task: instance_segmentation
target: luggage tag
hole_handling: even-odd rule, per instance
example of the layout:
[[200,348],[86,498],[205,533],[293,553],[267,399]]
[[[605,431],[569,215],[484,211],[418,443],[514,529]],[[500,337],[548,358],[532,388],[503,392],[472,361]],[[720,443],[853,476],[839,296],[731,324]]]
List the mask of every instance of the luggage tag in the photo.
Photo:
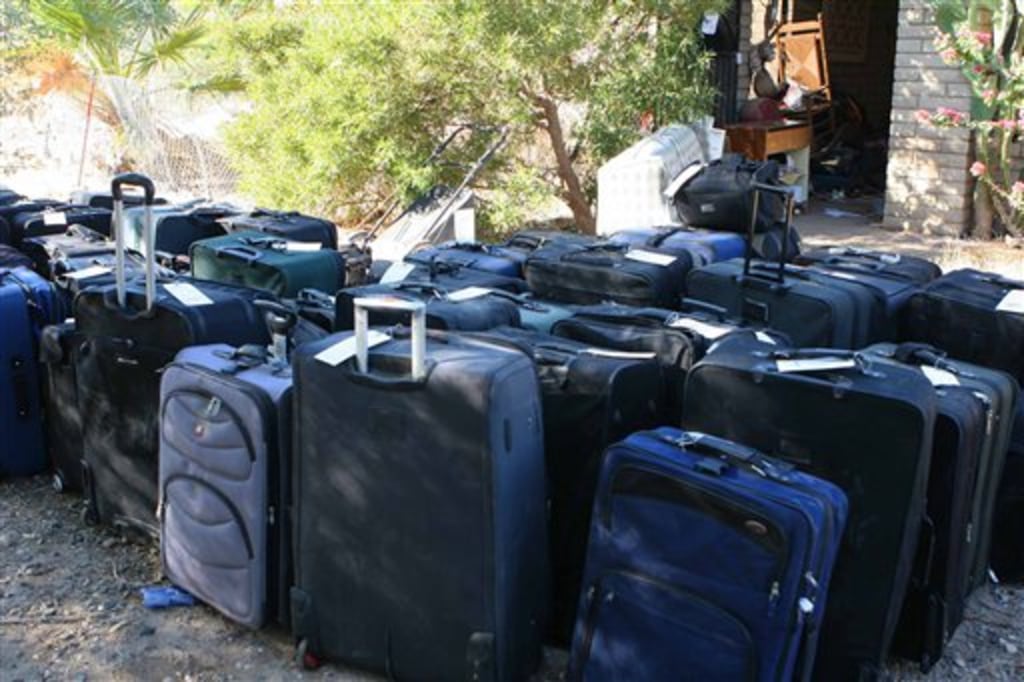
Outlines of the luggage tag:
[[62,211],[47,211],[42,214],[43,222],[45,226],[67,226],[67,220],[66,213]]
[[490,289],[482,287],[470,286],[448,294],[446,299],[456,302],[462,302],[486,296],[492,293]]
[[855,360],[851,358],[827,357],[821,358],[810,358],[790,360],[776,360],[776,366],[778,373],[790,373],[813,372],[856,368],[857,364]]
[[952,386],[961,386],[960,382],[957,376],[951,372],[936,367],[928,366],[921,366],[920,369],[924,375],[935,387]]
[[[336,343],[314,356],[316,360],[332,367],[337,367],[355,356],[356,352],[356,336],[352,335]],[[392,338],[389,334],[376,330],[369,330],[367,336],[367,348],[371,349],[388,341]]]
[[759,341],[771,345],[777,345],[777,342],[768,334],[764,332],[760,331],[755,331],[755,338]]
[[652,252],[640,249],[633,249],[625,252],[625,258],[639,262],[654,265],[661,267],[667,267],[676,261],[676,257],[670,255]]
[[181,303],[189,307],[196,307],[213,304],[213,301],[200,290],[189,282],[172,282],[162,285],[165,291]]
[[112,272],[112,268],[108,266],[98,265],[94,265],[80,270],[64,273],[60,278],[76,281],[93,277],[105,274]]
[[416,269],[416,265],[402,261],[398,261],[391,264],[383,274],[380,280],[380,284],[389,284],[401,282]]
[[314,252],[322,249],[322,244],[319,242],[311,242],[285,241],[285,252]]
[[1024,314],[1024,289],[1013,290],[1006,294],[996,307],[996,311],[1001,312],[1005,312],[1017,314]]
[[592,347],[584,350],[583,352],[590,355],[614,359],[630,359],[647,360],[656,358],[656,354],[652,352],[639,352],[617,351],[608,349]]
[[672,328],[683,329],[695,332],[703,337],[713,341],[733,331],[733,327],[715,324],[687,318],[679,318],[670,322],[668,326]]

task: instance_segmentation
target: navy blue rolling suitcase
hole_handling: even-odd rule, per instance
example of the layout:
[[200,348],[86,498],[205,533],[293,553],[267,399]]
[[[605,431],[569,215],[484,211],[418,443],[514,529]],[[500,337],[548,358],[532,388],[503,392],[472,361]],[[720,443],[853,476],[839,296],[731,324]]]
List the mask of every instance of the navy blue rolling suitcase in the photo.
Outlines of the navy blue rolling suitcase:
[[473,242],[450,242],[434,247],[429,247],[417,250],[405,257],[405,262],[427,265],[434,263],[454,264],[464,268],[486,272],[507,277],[523,278],[522,266],[525,259],[519,252],[499,246]]
[[231,215],[221,219],[221,223],[227,227],[230,232],[243,231],[257,231],[292,241],[307,242],[319,242],[325,249],[338,250],[337,229],[333,223],[327,220],[295,212],[276,211],[265,209],[257,209],[254,211],[238,215]]
[[569,680],[734,680],[785,681],[806,677],[813,666],[818,628],[826,608],[826,597],[847,514],[846,497],[838,487],[739,444],[697,433],[664,428],[632,435],[609,449],[603,462],[593,514],[584,580],[569,663]]
[[848,272],[870,274],[907,281],[922,286],[941,276],[941,269],[932,262],[922,258],[887,252],[883,252],[850,247],[835,246],[816,248],[800,254],[796,259],[798,265],[823,265]]
[[14,246],[21,247],[25,239],[63,234],[71,225],[78,225],[108,237],[111,235],[111,226],[112,212],[107,209],[68,205],[57,205],[38,212],[21,213],[16,215],[9,221],[11,232],[10,243]]
[[20,214],[28,215],[38,213],[47,209],[62,205],[59,201],[47,199],[21,199],[8,204],[0,204],[0,244],[20,246],[14,242],[14,231],[13,224],[16,217]]
[[63,310],[52,284],[27,268],[0,269],[0,377],[0,477],[32,475],[45,470],[47,463],[44,439],[39,356],[40,338],[43,327],[63,319]]
[[[354,300],[371,297],[412,301],[422,301],[426,306],[426,320],[428,328],[452,331],[482,331],[501,326],[520,326],[521,321],[518,304],[515,299],[510,300],[505,293],[482,287],[473,286],[448,289],[430,284],[414,282],[403,282],[396,285],[373,285],[343,289],[337,293],[334,326],[335,331],[348,331],[354,329],[355,321]],[[402,314],[384,307],[371,312],[371,325],[394,325],[402,319]]]
[[675,226],[658,227],[622,230],[610,236],[609,241],[643,248],[648,247],[674,252],[689,252],[693,257],[695,266],[700,266],[715,262],[743,257],[746,252],[746,243],[742,235],[730,233]]
[[999,581],[1010,583],[1024,583],[1024,401],[1020,401],[1015,412],[1011,439],[1002,478],[995,501],[992,534],[992,549],[991,553],[992,569]]

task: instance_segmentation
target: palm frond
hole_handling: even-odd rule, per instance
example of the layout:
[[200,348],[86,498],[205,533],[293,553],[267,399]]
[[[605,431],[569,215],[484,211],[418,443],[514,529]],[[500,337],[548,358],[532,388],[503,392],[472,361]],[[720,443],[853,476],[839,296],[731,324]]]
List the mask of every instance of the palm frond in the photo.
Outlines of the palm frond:
[[198,24],[178,28],[168,33],[160,39],[140,50],[133,61],[129,64],[128,69],[132,74],[138,77],[144,76],[158,66],[176,63],[183,63],[186,59],[190,50],[200,43],[207,33],[205,26]]

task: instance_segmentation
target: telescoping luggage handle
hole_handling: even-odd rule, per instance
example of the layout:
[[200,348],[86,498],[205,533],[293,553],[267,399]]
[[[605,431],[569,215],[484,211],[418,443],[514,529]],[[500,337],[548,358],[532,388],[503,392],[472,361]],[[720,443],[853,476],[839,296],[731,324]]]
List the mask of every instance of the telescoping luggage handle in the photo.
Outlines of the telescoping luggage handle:
[[780,253],[776,279],[780,284],[785,282],[786,264],[792,230],[792,224],[795,207],[795,199],[792,191],[787,188],[755,181],[751,186],[753,190],[752,211],[752,216],[748,231],[743,275],[745,279],[751,276],[751,262],[754,256],[754,242],[762,192],[781,195],[785,202],[783,244]]
[[144,175],[136,173],[125,173],[114,177],[111,184],[111,191],[113,202],[113,210],[112,221],[116,234],[115,244],[116,248],[115,275],[118,305],[125,307],[127,299],[125,270],[126,266],[125,248],[124,199],[123,188],[129,186],[141,188],[144,193],[144,231],[146,312],[152,310],[155,301],[156,285],[155,280],[156,266],[154,224],[152,208],[154,204],[155,190],[153,182]]
[[357,367],[362,374],[369,371],[368,316],[369,310],[386,310],[406,312],[411,316],[411,380],[422,381],[426,376],[426,306],[423,302],[392,298],[359,297],[353,301],[354,317],[354,330]]

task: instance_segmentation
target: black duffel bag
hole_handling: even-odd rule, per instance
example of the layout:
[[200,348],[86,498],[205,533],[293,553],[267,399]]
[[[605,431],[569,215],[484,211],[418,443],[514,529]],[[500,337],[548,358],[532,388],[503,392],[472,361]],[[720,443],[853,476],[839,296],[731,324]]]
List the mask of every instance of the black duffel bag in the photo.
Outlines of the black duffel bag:
[[[775,161],[758,162],[752,161],[738,154],[727,154],[720,160],[707,164],[697,175],[682,186],[675,196],[675,204],[682,219],[688,226],[747,234],[751,224],[753,205],[753,183],[779,184],[779,166]],[[766,194],[759,203],[756,232],[771,230],[783,217],[783,202],[779,196]]]

